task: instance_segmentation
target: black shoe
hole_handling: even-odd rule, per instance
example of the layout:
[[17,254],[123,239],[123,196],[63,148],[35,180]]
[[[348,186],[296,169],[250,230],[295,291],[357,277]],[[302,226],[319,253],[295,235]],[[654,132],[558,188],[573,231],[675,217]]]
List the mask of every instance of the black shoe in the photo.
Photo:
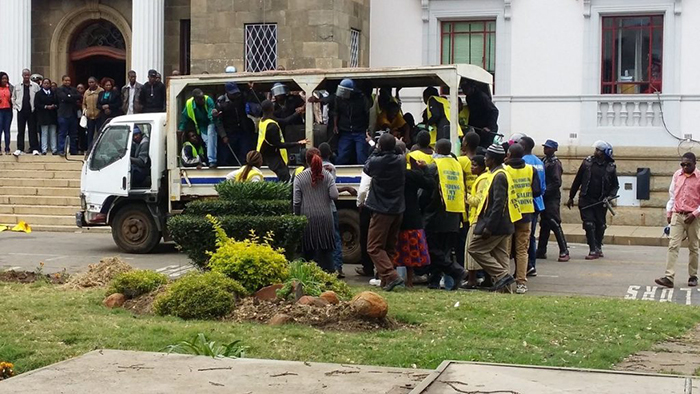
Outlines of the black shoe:
[[505,287],[510,285],[515,282],[515,279],[509,274],[508,274],[503,277],[494,283],[494,284],[495,285],[488,289],[489,291],[494,292],[498,291],[504,288]]
[[215,164],[211,164],[208,166],[210,169],[214,169],[218,168],[217,164],[213,163]]
[[546,252],[542,252],[538,251],[537,253],[536,251],[536,259],[546,259],[547,257]]
[[440,288],[440,282],[429,281],[427,287],[429,289],[435,290],[439,290]]
[[656,279],[655,282],[658,285],[669,288],[673,288],[674,286],[674,282],[670,279],[666,277],[661,277],[663,278]]
[[527,271],[526,276],[529,277],[535,277],[537,276],[537,272],[535,267],[530,267]]
[[698,286],[698,277],[696,276],[691,276],[688,281],[688,286],[690,287],[694,287]]
[[369,272],[365,271],[363,267],[357,267],[355,270],[356,274],[360,276],[367,277],[373,277],[375,276],[373,272]]
[[344,274],[342,269],[340,269],[336,271],[337,278],[342,279],[344,279],[346,277],[345,274]]
[[459,289],[462,283],[466,277],[467,275],[466,271],[462,270],[461,273],[455,276],[451,276],[453,280],[454,284],[453,284],[452,288],[445,290],[454,291],[455,291]]
[[398,277],[398,278],[390,282],[383,287],[383,290],[389,292],[400,286],[404,286],[404,280],[400,277]]

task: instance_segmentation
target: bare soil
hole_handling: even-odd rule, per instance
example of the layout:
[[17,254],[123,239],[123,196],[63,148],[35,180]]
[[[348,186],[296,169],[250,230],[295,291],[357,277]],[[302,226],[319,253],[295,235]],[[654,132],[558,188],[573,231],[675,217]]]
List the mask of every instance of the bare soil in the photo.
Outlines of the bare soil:
[[666,373],[693,376],[692,375],[700,376],[700,324],[683,337],[654,345],[651,350],[636,353],[628,357],[614,368],[618,370],[655,373]]
[[68,274],[63,273],[47,274],[40,274],[30,271],[16,271],[13,270],[9,271],[0,272],[0,282],[18,283],[27,284],[36,282],[41,280],[53,284],[64,284],[68,279]]
[[152,292],[145,294],[135,298],[126,300],[123,306],[123,308],[131,311],[137,314],[153,314],[153,303],[158,295],[164,292],[167,286],[161,286]]

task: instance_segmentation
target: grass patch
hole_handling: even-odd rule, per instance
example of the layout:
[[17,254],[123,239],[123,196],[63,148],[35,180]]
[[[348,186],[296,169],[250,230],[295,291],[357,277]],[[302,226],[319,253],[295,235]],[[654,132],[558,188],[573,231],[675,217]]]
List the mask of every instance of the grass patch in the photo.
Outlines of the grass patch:
[[239,324],[208,321],[184,321],[174,317],[136,316],[125,310],[108,310],[101,305],[105,290],[69,291],[46,285],[0,284],[3,303],[0,318],[0,360],[13,362],[18,374],[100,348],[157,351],[203,332],[210,340],[225,343],[240,339],[248,357],[308,361],[363,364],[405,367],[434,368],[445,359],[608,369],[627,355],[651,348],[653,343],[680,336],[700,321],[700,309],[673,304],[584,297],[550,297],[416,291],[386,294],[390,307],[390,316],[417,326],[409,330],[352,333],[328,332],[301,326],[270,327],[251,323]]

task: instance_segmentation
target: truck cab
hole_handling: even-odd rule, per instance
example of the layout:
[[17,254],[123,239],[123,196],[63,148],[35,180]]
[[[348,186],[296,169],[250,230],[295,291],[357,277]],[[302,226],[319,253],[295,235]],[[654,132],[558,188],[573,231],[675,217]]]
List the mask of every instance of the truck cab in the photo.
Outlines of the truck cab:
[[[78,227],[91,226],[111,226],[115,243],[123,250],[130,253],[147,253],[153,250],[161,240],[165,227],[167,192],[162,184],[165,180],[166,168],[166,113],[154,113],[122,116],[113,119],[104,126],[84,164],[81,174],[81,211],[75,216]],[[136,127],[143,133],[141,143],[148,143],[150,174],[142,183],[136,185],[132,178],[132,151],[136,148],[133,134]]]

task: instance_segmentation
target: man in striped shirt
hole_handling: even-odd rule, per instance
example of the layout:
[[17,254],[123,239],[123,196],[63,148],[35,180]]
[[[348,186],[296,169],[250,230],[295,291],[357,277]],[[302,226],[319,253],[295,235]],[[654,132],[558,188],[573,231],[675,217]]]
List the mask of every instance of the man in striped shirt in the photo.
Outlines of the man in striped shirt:
[[696,157],[692,152],[684,153],[680,164],[681,168],[674,173],[669,190],[670,199],[667,204],[667,219],[670,226],[669,243],[667,256],[666,271],[664,277],[655,280],[655,283],[661,286],[674,288],[675,265],[677,260],[680,247],[684,237],[688,237],[689,257],[689,275],[688,286],[697,286],[699,236],[700,236],[700,193],[700,171],[696,167]]

